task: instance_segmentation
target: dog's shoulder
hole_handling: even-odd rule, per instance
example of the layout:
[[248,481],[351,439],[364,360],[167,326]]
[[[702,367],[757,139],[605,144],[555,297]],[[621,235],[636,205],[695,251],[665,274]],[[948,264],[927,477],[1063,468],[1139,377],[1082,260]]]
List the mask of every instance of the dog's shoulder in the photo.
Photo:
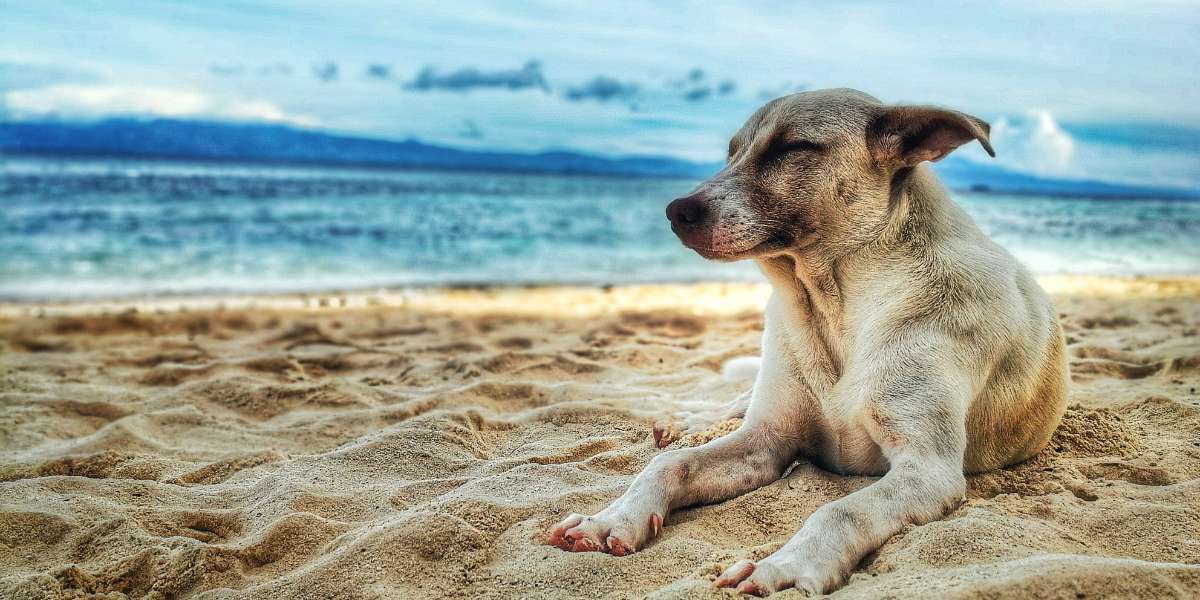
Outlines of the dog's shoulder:
[[856,283],[855,293],[846,296],[859,299],[859,305],[854,311],[859,318],[870,319],[872,327],[894,331],[932,328],[975,344],[988,344],[1001,339],[1024,336],[1025,332],[1045,329],[1046,321],[1054,316],[1052,304],[1029,272],[1008,252],[990,239],[965,215],[953,215],[949,218],[960,219],[944,235],[932,236],[898,254],[870,265]]

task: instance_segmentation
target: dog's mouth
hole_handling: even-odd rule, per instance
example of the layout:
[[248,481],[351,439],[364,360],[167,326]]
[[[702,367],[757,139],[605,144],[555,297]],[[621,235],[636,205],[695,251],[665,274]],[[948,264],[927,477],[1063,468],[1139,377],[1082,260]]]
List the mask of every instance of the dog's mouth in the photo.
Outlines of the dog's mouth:
[[729,262],[759,257],[775,253],[784,250],[793,243],[793,236],[785,232],[775,232],[760,240],[743,246],[727,247],[716,247],[700,244],[680,237],[683,245],[707,259]]

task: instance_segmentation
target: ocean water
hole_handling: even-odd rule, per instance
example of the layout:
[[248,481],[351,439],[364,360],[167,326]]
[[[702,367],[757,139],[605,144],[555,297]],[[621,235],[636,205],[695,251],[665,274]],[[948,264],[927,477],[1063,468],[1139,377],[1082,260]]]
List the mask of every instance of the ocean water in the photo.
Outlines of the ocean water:
[[[175,294],[303,291],[459,284],[623,283],[761,279],[751,263],[711,263],[684,249],[672,235],[662,212],[667,202],[691,189],[696,181],[677,179],[391,171],[338,168],[182,163],[121,160],[61,160],[0,157],[0,299],[53,299]],[[989,234],[1038,273],[1178,275],[1200,273],[1200,201],[1140,199],[1128,200],[954,193],[955,198]]]

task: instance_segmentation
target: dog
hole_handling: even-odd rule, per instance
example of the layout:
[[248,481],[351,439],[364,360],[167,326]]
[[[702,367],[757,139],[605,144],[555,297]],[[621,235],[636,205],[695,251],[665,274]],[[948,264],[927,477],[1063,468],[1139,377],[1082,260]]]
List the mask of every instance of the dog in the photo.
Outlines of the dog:
[[[571,514],[548,531],[548,543],[570,551],[599,551],[621,556],[642,549],[661,532],[673,508],[726,500],[777,480],[800,457],[839,474],[882,476],[870,485],[817,509],[786,544],[763,560],[735,562],[715,580],[715,585],[761,596],[792,587],[811,594],[827,593],[840,586],[863,557],[906,526],[940,518],[964,499],[967,474],[989,471],[1026,460],[1046,446],[1066,407],[1068,372],[1062,329],[1051,301],[1023,265],[985,235],[949,197],[925,162],[937,161],[961,145],[976,141],[993,157],[987,122],[957,111],[929,106],[887,106],[861,91],[838,89],[804,92],[776,99],[757,110],[730,141],[726,166],[688,196],[671,201],[666,210],[673,231],[685,246],[714,261],[754,260],[774,288],[765,312],[760,364],[751,390],[718,413],[690,416],[681,432],[703,428],[716,418],[745,417],[736,431],[701,446],[673,449],[654,457],[620,498],[595,515]],[[657,427],[655,437],[661,448],[680,433]]]

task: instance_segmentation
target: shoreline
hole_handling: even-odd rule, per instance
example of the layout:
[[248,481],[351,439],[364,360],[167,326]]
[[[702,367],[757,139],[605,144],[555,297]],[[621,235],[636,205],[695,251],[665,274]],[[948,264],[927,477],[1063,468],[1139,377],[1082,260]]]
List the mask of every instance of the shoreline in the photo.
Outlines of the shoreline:
[[[131,311],[161,314],[190,311],[254,310],[258,309],[319,312],[333,309],[406,308],[438,312],[465,312],[471,314],[494,312],[527,315],[543,314],[549,309],[559,315],[591,316],[607,309],[630,310],[685,310],[695,314],[731,314],[762,309],[771,291],[765,282],[708,281],[704,282],[616,284],[485,284],[356,289],[305,292],[182,294],[177,295],[35,300],[0,300],[0,318],[20,318],[44,316],[105,314]],[[1043,275],[1035,279],[1052,297],[1133,298],[1172,298],[1200,296],[1200,275],[1162,276]]]

